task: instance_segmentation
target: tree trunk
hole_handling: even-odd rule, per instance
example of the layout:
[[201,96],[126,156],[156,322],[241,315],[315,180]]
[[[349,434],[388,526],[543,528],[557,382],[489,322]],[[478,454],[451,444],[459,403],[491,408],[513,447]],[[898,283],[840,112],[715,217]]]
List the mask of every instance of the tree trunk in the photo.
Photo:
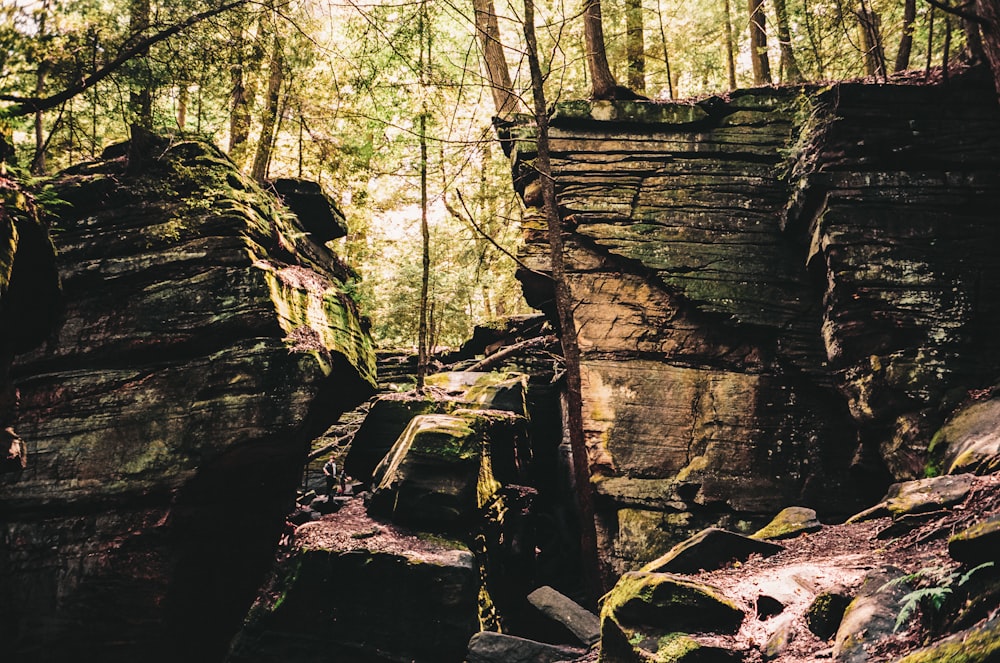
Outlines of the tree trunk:
[[242,167],[245,162],[251,122],[250,110],[253,96],[253,89],[247,83],[242,62],[231,66],[231,86],[229,153],[231,157],[238,166]]
[[928,20],[928,29],[926,53],[925,76],[929,75],[932,64],[932,59],[934,35],[935,11],[935,7],[929,5]]
[[657,13],[659,25],[663,54],[663,58],[668,87],[668,94],[671,99],[675,98],[675,87],[673,81],[670,63],[668,47],[663,20],[663,13],[660,6],[660,0],[657,0]]
[[[148,68],[143,58],[139,58],[138,62],[141,73],[137,73],[132,83],[132,89],[130,93],[130,109],[135,123],[146,129],[152,129],[152,102],[151,83]],[[131,35],[130,40],[139,40],[150,25],[150,0],[131,0],[129,7],[129,26]],[[141,55],[145,55],[145,50]]]
[[178,128],[180,131],[184,131],[186,127],[187,114],[189,99],[189,90],[186,82],[182,82],[179,86],[178,93],[177,122]]
[[803,80],[803,76],[796,60],[792,46],[786,6],[786,0],[773,0],[777,22],[777,31],[780,49],[780,68],[782,75],[781,82],[790,83],[798,83]]
[[627,72],[627,86],[635,92],[645,93],[645,63],[644,26],[642,0],[626,0],[626,54],[628,67]]
[[272,53],[269,65],[269,74],[267,92],[267,104],[261,119],[261,130],[251,171],[251,177],[258,182],[265,180],[274,139],[274,131],[278,113],[281,87],[284,76],[284,66],[282,48],[279,36],[275,35],[272,47]]
[[905,0],[904,5],[904,12],[902,30],[902,34],[894,66],[894,72],[900,72],[908,69],[912,50],[913,38],[913,26],[916,16],[916,0]]
[[981,25],[982,37],[982,46],[991,69],[996,90],[1000,96],[1000,0],[976,0],[975,7],[975,12],[985,23]]
[[[421,219],[422,257],[421,288],[419,307],[418,338],[418,356],[416,380],[416,390],[423,390],[429,362],[429,346],[428,311],[430,271],[430,239],[428,217],[428,190],[427,186],[428,158],[426,127],[428,111],[426,103],[426,90],[422,90],[423,102],[418,124],[419,128]],[[427,23],[427,0],[421,0],[419,29],[418,36],[420,40],[419,71],[421,89],[426,87],[428,64],[430,59],[429,46],[425,52],[425,44],[429,43],[429,36],[425,37],[425,32],[429,34],[429,27]]]
[[591,94],[594,99],[608,99],[614,97],[617,83],[611,72],[607,58],[603,32],[602,17],[600,0],[584,0],[583,14],[586,55],[586,59],[591,79]]
[[[40,110],[35,112],[34,119],[35,148],[30,170],[32,174],[37,176],[44,174],[46,163],[45,150],[46,144],[44,133],[44,112]],[[35,93],[37,97],[41,97],[45,94],[46,79],[49,68],[49,63],[43,59],[38,65],[36,77],[36,84]]]
[[524,33],[531,76],[535,119],[537,127],[537,153],[535,165],[542,188],[542,195],[550,248],[551,272],[560,327],[560,337],[565,361],[567,422],[580,524],[581,563],[584,583],[591,608],[603,592],[596,541],[595,517],[589,463],[582,423],[582,396],[580,366],[580,351],[577,340],[570,293],[565,272],[562,226],[557,206],[549,152],[547,104],[545,98],[534,27],[534,13],[533,0],[524,0]]
[[730,90],[736,89],[735,49],[735,44],[732,26],[731,9],[730,0],[724,0],[725,18],[726,55],[728,80],[728,86]]
[[766,32],[766,22],[763,4],[763,0],[749,0],[749,26],[752,66],[755,85],[770,85],[772,81],[767,49]]
[[519,107],[519,99],[515,94],[499,33],[498,23],[493,0],[473,0],[476,27],[488,79],[496,109],[496,116],[502,120],[509,120]]
[[861,0],[856,14],[861,28],[861,41],[864,52],[866,71],[867,75],[876,77],[884,80],[886,76],[886,65],[881,36],[881,20],[877,13],[866,4],[865,0]]
[[813,25],[813,21],[810,17],[811,11],[808,5],[808,0],[803,0],[803,14],[806,31],[809,39],[815,62],[817,78],[821,80],[826,79],[825,68],[818,41]]

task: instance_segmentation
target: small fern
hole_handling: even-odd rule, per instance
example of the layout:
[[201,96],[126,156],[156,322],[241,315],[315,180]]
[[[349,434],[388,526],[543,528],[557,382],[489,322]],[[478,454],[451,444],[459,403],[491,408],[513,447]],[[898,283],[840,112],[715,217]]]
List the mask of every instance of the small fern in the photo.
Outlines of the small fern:
[[985,562],[963,573],[943,566],[928,567],[892,580],[884,584],[879,591],[911,582],[930,584],[930,586],[920,587],[904,595],[900,600],[900,609],[892,632],[897,632],[921,607],[931,613],[939,613],[953,592],[953,588],[964,586],[978,571],[995,566],[993,562]]

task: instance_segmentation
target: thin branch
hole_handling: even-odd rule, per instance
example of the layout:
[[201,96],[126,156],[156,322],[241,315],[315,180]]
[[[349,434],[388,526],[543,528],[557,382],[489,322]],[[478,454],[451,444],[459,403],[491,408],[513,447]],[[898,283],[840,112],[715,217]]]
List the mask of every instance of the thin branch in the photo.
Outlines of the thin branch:
[[477,224],[460,191],[456,190],[456,194],[465,212],[465,216],[463,216],[448,202],[446,197],[442,197],[446,210],[456,218],[467,222],[484,238],[492,244],[501,252],[512,260],[520,267],[529,272],[549,279],[549,275],[533,269],[529,267],[507,249],[497,242],[496,240]]
[[154,44],[169,38],[202,21],[248,3],[251,0],[235,0],[219,7],[201,12],[152,35],[137,41],[132,45],[120,52],[115,59],[83,79],[78,83],[54,95],[43,98],[22,97],[11,95],[0,95],[0,101],[14,102],[16,105],[3,110],[1,114],[10,117],[17,117],[50,109],[85,91],[113,73],[133,58],[140,55]]
[[972,12],[965,10],[969,3],[964,3],[958,6],[953,7],[940,0],[925,0],[931,5],[945,12],[975,23],[985,29],[990,29],[991,25],[989,21]]

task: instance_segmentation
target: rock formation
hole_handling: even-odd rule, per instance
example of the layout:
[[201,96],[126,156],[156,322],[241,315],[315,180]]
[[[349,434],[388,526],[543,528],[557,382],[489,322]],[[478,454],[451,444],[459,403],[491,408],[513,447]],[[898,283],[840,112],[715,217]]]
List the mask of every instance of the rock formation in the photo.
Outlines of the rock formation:
[[[585,428],[598,502],[599,535],[610,578],[648,562],[697,530],[714,524],[750,533],[781,509],[792,504],[845,515],[878,497],[890,481],[923,476],[930,439],[950,412],[972,391],[994,384],[999,346],[990,332],[1000,321],[1000,265],[992,255],[1000,235],[994,212],[1000,202],[1000,114],[987,81],[970,74],[943,87],[839,84],[830,87],[746,90],[692,105],[597,101],[558,103],[550,122],[553,175],[566,230],[569,277],[581,351]],[[533,270],[548,270],[548,252],[540,210],[532,205],[533,127],[524,124],[512,130],[514,175],[528,205],[523,258]],[[542,311],[553,306],[545,280],[524,271],[525,295]]]
[[342,284],[350,275],[333,253],[303,230],[303,223],[243,176],[221,152],[205,143],[147,137],[144,150],[111,148],[103,160],[70,168],[55,179],[54,192],[68,204],[53,222],[63,312],[50,335],[35,334],[45,345],[18,357],[11,373],[21,396],[16,427],[28,450],[25,470],[0,475],[0,637],[3,660],[220,661],[271,562],[311,439],[374,389],[374,355],[369,338]]

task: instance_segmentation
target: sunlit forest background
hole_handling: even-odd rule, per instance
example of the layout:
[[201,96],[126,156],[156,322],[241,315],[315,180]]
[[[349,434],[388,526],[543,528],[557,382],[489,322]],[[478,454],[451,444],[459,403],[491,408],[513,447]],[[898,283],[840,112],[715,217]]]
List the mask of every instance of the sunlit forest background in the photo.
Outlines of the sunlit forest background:
[[[127,138],[137,115],[157,133],[195,133],[212,139],[254,178],[301,177],[319,181],[347,215],[351,233],[337,249],[362,276],[353,289],[381,346],[412,346],[416,341],[421,275],[421,177],[426,179],[431,254],[429,316],[432,345],[455,346],[470,334],[473,325],[525,310],[514,274],[517,265],[494,245],[517,250],[521,209],[511,187],[509,167],[495,139],[493,101],[482,61],[472,0],[351,1],[307,0],[240,2],[196,22],[189,19],[220,8],[219,0],[0,0],[0,97],[14,108],[25,99],[47,97],[76,85],[144,37],[188,21],[190,25],[150,47],[105,78],[43,112],[9,113],[5,121],[25,177],[42,178],[78,161],[99,157],[104,147]],[[908,79],[940,75],[940,66],[970,58],[977,50],[968,21],[920,0],[814,0],[602,0],[604,33],[609,63],[618,82],[654,100],[687,99],[755,85],[822,82],[863,77],[888,80],[906,70]],[[540,0],[536,6],[541,56],[549,101],[589,96],[580,0]],[[524,5],[502,1],[494,6],[515,92],[524,95],[530,86],[520,23]]]

